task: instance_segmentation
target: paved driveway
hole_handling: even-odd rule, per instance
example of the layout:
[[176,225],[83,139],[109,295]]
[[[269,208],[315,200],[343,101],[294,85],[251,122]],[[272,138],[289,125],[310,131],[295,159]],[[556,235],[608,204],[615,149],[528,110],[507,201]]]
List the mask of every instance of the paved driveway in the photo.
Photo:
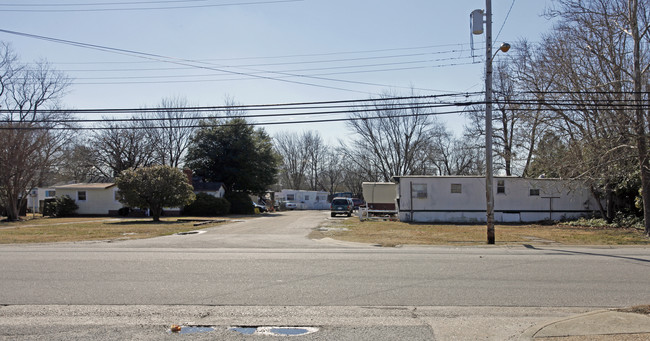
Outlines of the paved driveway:
[[285,248],[315,248],[342,247],[343,243],[314,240],[307,238],[312,230],[332,219],[339,220],[345,218],[329,218],[329,211],[288,211],[284,212],[262,214],[252,218],[247,218],[231,223],[204,229],[198,234],[165,236],[157,238],[110,243],[110,247],[123,247],[180,248],[253,248],[258,249]]

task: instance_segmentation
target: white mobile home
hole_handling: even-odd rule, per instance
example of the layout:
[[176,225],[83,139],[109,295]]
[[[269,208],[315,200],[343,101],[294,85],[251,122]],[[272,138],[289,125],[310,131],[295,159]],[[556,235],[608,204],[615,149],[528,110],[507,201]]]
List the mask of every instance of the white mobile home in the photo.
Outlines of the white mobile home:
[[[486,194],[485,177],[471,176],[395,176],[394,180],[397,184],[397,203],[400,221],[427,222],[486,223]],[[494,177],[494,216],[496,222],[531,222],[547,220],[573,219],[589,215],[598,209],[598,204],[591,194],[590,190],[580,182],[558,179],[529,179],[514,177]]]
[[329,203],[327,200],[328,196],[328,192],[320,191],[292,190],[290,189],[284,189],[280,192],[275,192],[275,200],[282,202],[284,201],[295,202],[298,209],[305,210],[326,210],[330,208]]

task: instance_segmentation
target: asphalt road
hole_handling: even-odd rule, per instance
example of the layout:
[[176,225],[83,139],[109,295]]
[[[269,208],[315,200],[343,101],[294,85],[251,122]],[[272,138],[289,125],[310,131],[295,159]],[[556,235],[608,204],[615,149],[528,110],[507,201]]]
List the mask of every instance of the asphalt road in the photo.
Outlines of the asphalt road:
[[604,307],[618,307],[650,303],[650,249],[644,248],[489,247],[413,247],[385,248],[332,241],[316,241],[305,238],[310,231],[331,219],[326,212],[286,212],[207,229],[205,233],[134,241],[16,246],[0,246],[0,339],[109,339],[128,338],[157,339],[171,336],[164,330],[172,323],[182,323],[219,326],[215,332],[193,334],[193,338],[239,339],[247,336],[228,330],[227,326],[309,325],[321,327],[320,331],[300,338],[311,339],[406,339],[421,340],[461,338],[504,340],[515,338],[528,327],[548,319]]

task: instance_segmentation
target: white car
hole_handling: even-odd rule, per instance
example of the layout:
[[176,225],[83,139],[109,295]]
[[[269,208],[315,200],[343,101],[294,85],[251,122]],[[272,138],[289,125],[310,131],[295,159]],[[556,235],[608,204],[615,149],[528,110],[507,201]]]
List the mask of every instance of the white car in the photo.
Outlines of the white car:
[[285,208],[288,210],[293,210],[297,208],[297,204],[294,202],[289,201],[285,202]]

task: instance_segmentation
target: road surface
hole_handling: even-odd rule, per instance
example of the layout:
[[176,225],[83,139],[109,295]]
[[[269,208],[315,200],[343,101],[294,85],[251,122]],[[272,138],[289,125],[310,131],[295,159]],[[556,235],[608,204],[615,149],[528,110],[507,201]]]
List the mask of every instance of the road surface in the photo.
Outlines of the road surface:
[[306,237],[311,230],[330,220],[328,213],[295,211],[261,217],[207,229],[200,234],[129,241],[0,246],[0,339],[116,339],[121,338],[161,339],[176,337],[166,332],[171,324],[217,326],[213,332],[192,334],[193,338],[230,339],[253,338],[228,329],[233,326],[316,326],[320,330],[301,339],[411,339],[415,340],[448,339],[515,339],[529,327],[547,320],[605,307],[618,307],[650,303],[650,250],[646,248],[579,248],[523,246],[513,247],[414,247],[384,248],[358,244],[311,240]]

